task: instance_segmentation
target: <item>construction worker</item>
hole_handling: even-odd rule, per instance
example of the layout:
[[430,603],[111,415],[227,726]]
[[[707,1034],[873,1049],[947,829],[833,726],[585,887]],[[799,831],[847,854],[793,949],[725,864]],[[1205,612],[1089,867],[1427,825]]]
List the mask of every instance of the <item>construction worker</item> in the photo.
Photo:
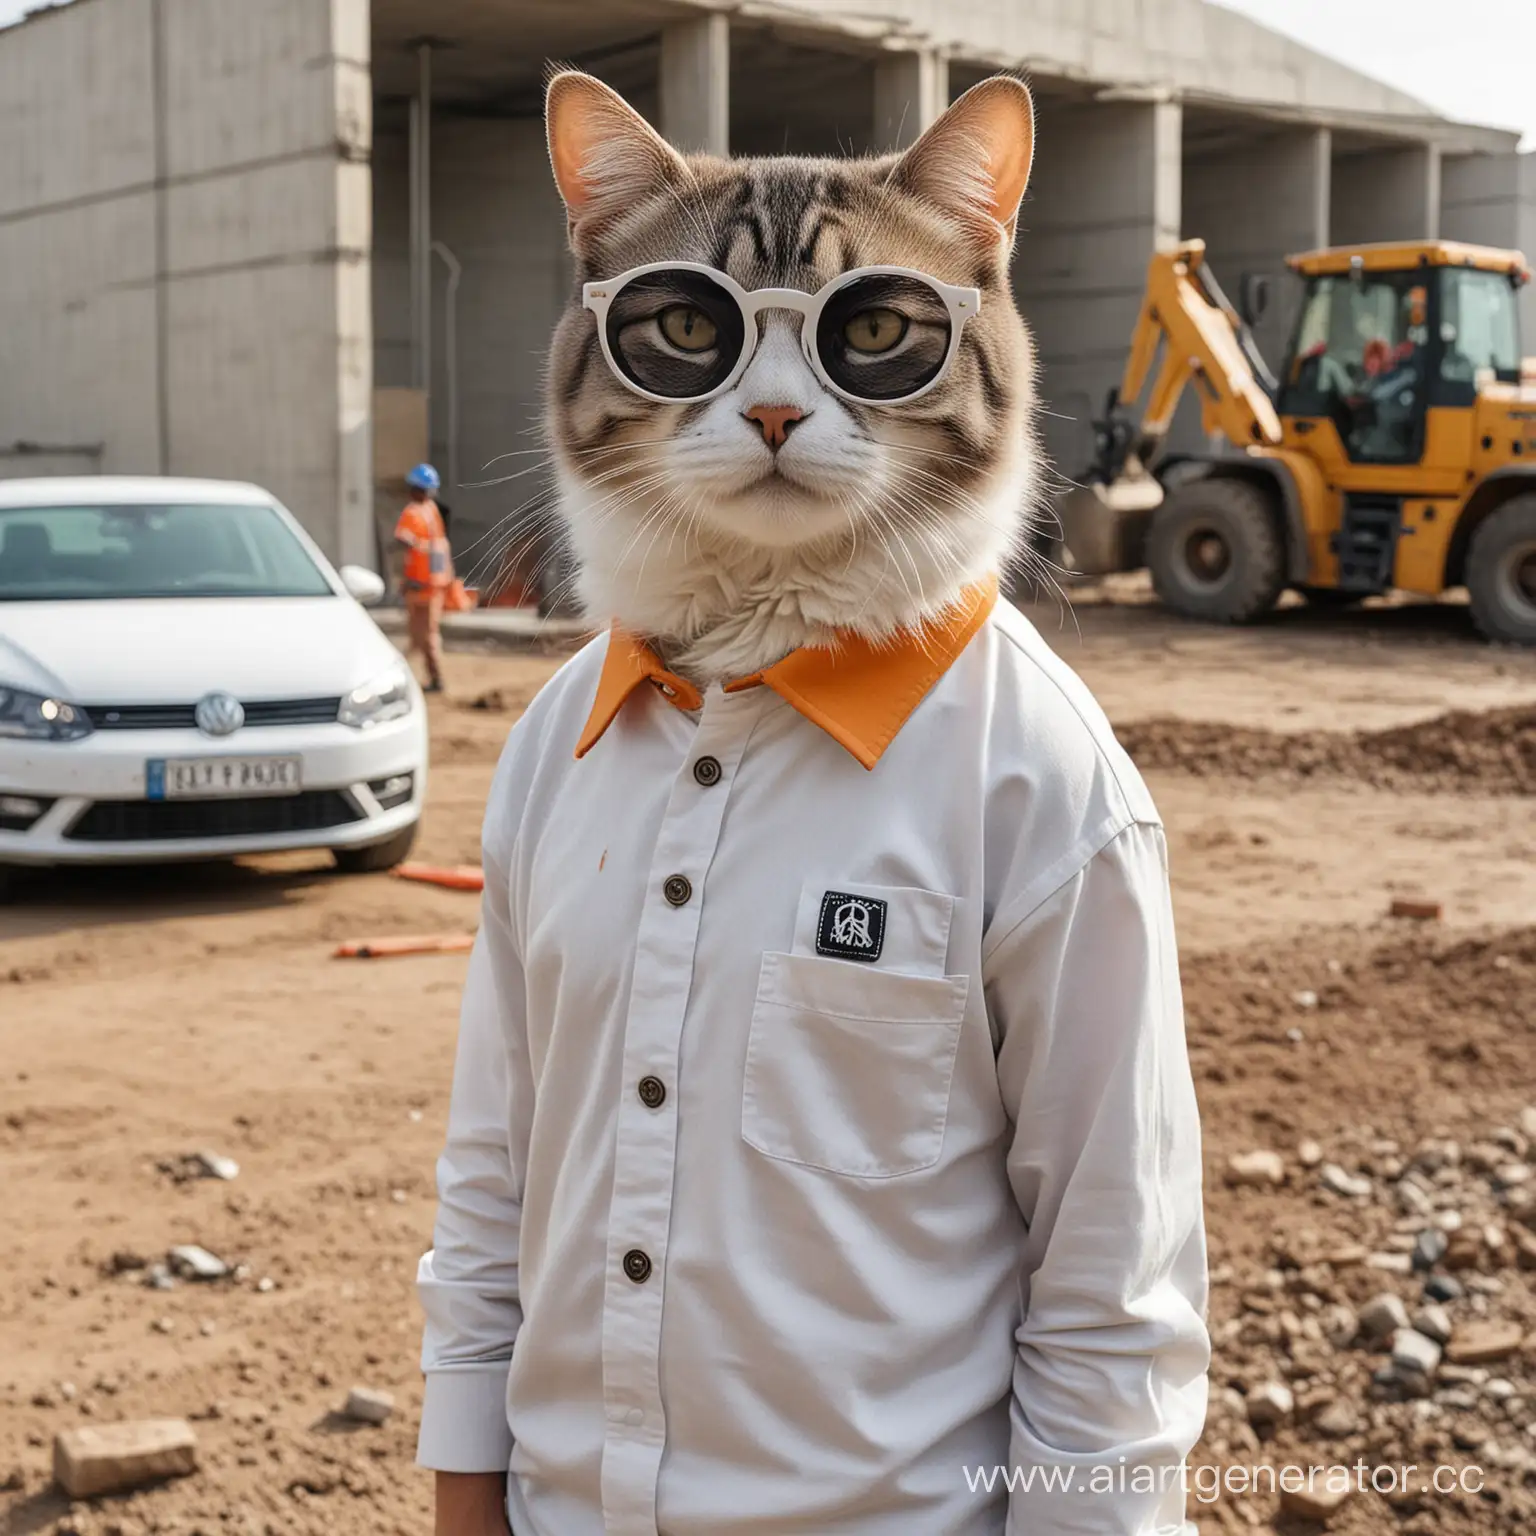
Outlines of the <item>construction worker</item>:
[[410,649],[423,655],[430,676],[425,692],[443,692],[440,626],[445,597],[452,580],[451,555],[445,524],[433,494],[440,488],[440,476],[430,464],[422,463],[412,468],[405,477],[411,495],[397,522],[394,538],[404,548],[403,593],[407,607]]

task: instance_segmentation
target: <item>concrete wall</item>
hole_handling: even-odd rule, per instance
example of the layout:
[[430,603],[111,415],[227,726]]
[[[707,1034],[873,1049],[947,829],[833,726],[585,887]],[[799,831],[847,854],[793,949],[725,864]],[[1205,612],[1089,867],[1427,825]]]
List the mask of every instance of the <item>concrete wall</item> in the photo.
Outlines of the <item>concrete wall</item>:
[[102,443],[102,470],[256,478],[289,504],[334,558],[373,561],[368,501],[372,350],[368,304],[370,86],[368,0],[100,0],[41,15],[0,38],[0,132],[24,152],[0,158],[0,332],[7,337],[7,367],[0,376],[0,437]]
[[1329,243],[1330,185],[1330,137],[1327,130],[1297,130],[1278,133],[1212,156],[1185,161],[1182,224],[1185,236],[1205,239],[1209,263],[1230,299],[1237,304],[1243,273],[1258,273],[1270,277],[1270,309],[1254,329],[1259,348],[1273,370],[1278,371],[1300,306],[1301,286],[1285,267],[1285,256]]
[[1441,158],[1437,147],[1421,144],[1396,149],[1335,156],[1332,170],[1331,239],[1341,244],[1434,238],[1440,234]]
[[7,366],[0,368],[0,444],[29,441],[103,444],[105,470],[155,473],[160,465],[158,414],[155,175],[154,60],[151,0],[116,0],[61,10],[0,36],[0,248],[0,328]]
[[1181,115],[1177,103],[1121,103],[1042,113],[1037,131],[1035,175],[1022,211],[1014,260],[1014,292],[1036,340],[1044,402],[1051,414],[1041,420],[1047,448],[1060,472],[1076,476],[1092,455],[1092,419],[1102,413],[1107,390],[1120,379],[1143,292],[1151,252],[1176,242],[1180,235]]

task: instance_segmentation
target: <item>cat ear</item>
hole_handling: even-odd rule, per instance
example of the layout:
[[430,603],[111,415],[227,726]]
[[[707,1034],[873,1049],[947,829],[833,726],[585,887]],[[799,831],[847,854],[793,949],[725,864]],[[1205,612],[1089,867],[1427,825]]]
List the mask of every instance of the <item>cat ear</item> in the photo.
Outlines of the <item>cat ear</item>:
[[1034,137],[1033,103],[1026,85],[1011,76],[995,76],[967,90],[906,152],[897,169],[897,183],[963,222],[985,247],[1002,241],[1005,253],[1012,247],[1019,207],[1030,176]]
[[622,210],[659,187],[686,179],[689,172],[677,152],[615,92],[593,77],[578,71],[565,71],[552,76],[546,92],[546,121],[548,145],[554,177],[568,212],[573,243],[587,230],[599,228]]

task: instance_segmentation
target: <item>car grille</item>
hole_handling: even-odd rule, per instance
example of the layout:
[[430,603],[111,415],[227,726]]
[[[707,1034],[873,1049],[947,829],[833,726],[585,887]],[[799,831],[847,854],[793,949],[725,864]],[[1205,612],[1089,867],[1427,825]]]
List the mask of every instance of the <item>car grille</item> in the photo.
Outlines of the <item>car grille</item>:
[[[133,729],[194,729],[196,724],[195,704],[165,704],[85,705],[85,712],[93,728],[99,731]],[[328,723],[336,720],[341,701],[339,697],[249,701],[243,703],[246,727]]]
[[335,722],[342,700],[338,697],[320,698],[248,702],[244,704],[246,726],[288,725]]
[[68,840],[91,842],[157,841],[310,832],[352,823],[364,818],[350,797],[338,790],[319,790],[285,796],[173,801],[123,800],[93,802],[67,833]]

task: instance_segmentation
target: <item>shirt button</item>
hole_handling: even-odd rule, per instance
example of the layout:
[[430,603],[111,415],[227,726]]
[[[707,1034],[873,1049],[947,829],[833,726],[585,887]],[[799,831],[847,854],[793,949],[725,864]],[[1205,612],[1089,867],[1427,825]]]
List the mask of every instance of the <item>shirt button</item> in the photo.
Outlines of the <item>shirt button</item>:
[[643,1250],[633,1249],[624,1254],[622,1265],[625,1274],[635,1285],[646,1283],[652,1272],[652,1261]]
[[667,878],[663,886],[663,894],[668,903],[675,907],[680,907],[688,903],[691,898],[693,890],[691,883],[687,877],[679,873]]
[[693,774],[698,784],[704,787],[710,787],[718,783],[722,775],[722,770],[718,759],[712,756],[703,756],[696,761],[693,768]]
[[666,1088],[661,1079],[653,1075],[647,1075],[639,1080],[637,1087],[638,1095],[641,1101],[647,1108],[657,1109],[664,1103],[666,1096]]

